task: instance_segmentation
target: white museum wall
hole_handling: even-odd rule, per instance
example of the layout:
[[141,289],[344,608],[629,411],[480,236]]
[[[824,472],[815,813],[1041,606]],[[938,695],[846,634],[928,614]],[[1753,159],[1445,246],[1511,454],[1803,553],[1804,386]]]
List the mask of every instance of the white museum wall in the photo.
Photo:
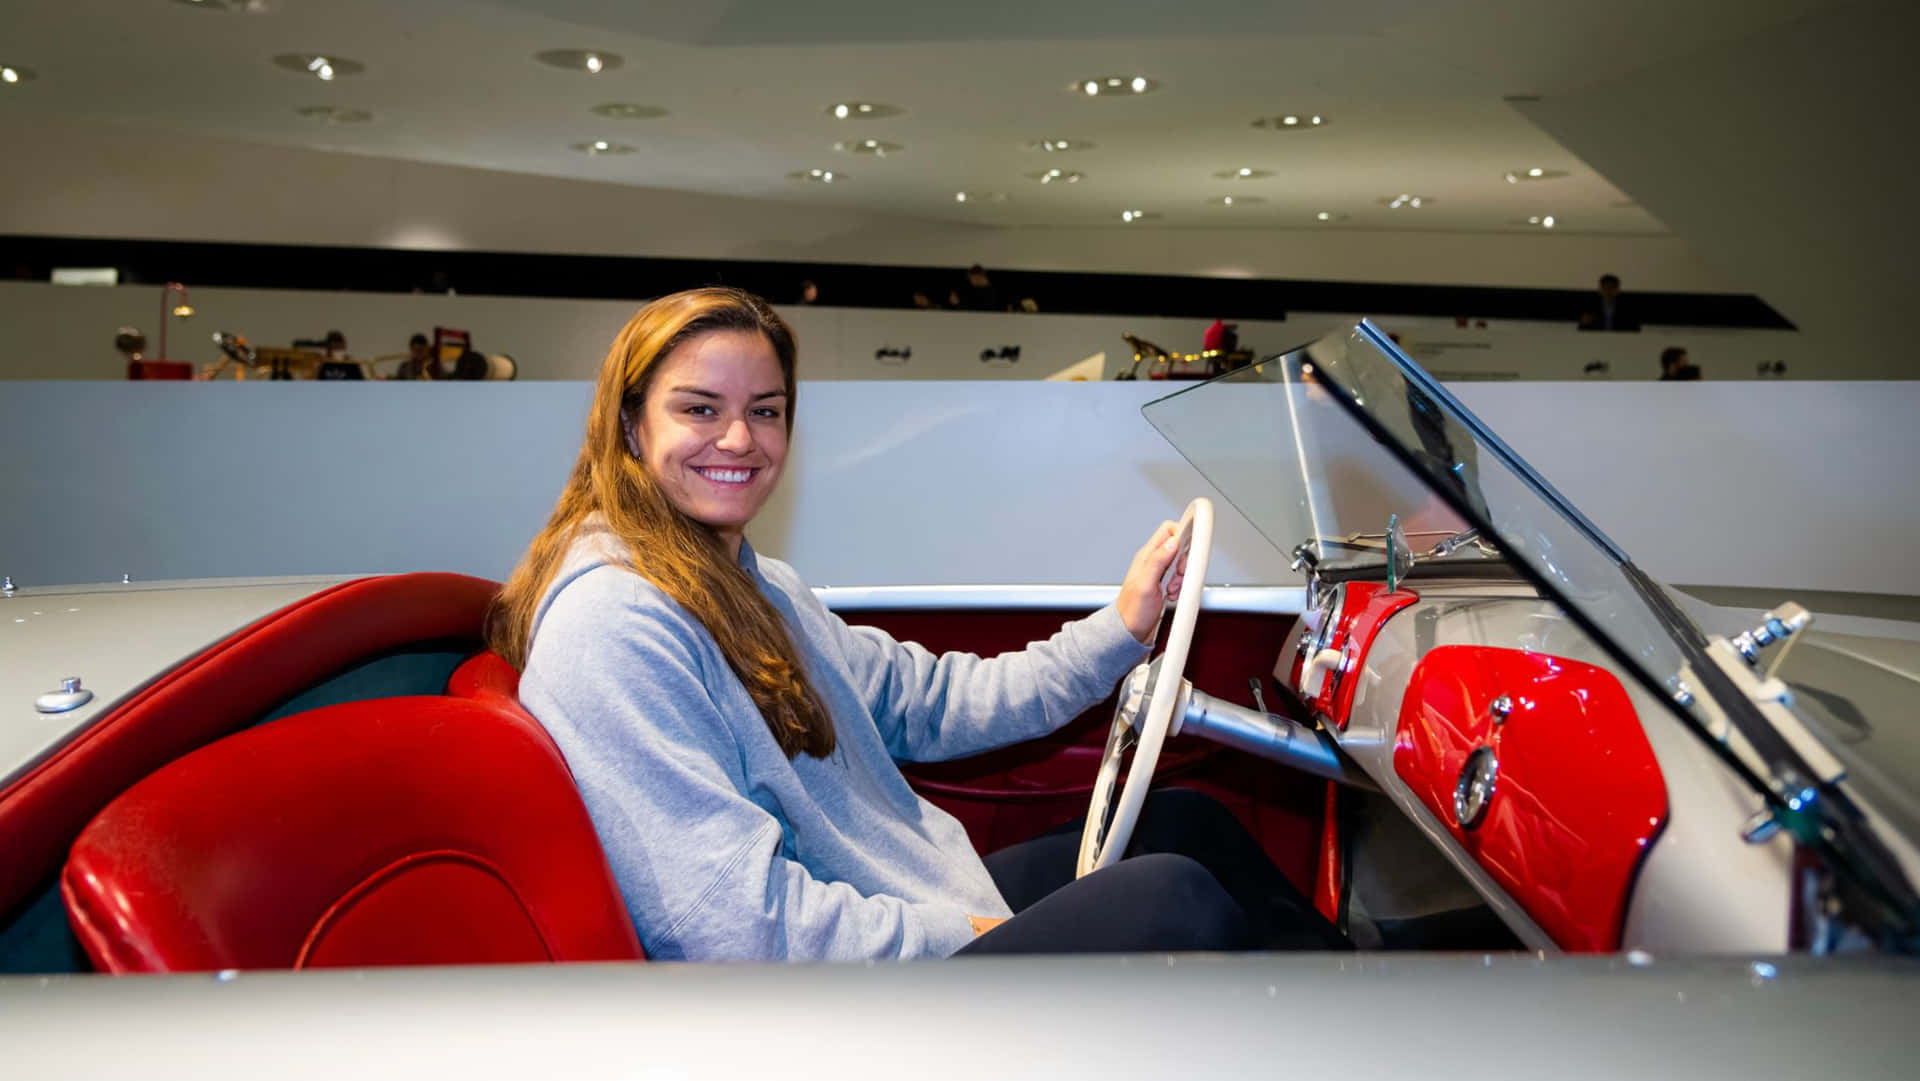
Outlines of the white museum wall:
[[[0,392],[0,570],[22,585],[203,576],[450,570],[501,578],[545,519],[577,450],[590,388],[577,382],[466,385],[17,383]],[[805,386],[788,478],[749,536],[817,584],[1116,582],[1146,531],[1210,487],[1143,421],[1138,408],[1165,388],[1147,383],[819,382]],[[1920,595],[1920,565],[1904,557],[1920,525],[1910,477],[1920,462],[1920,383],[1460,384],[1455,392],[1652,574],[1675,583]],[[1292,583],[1283,558],[1224,505],[1213,580],[1233,584]]]
[[577,180],[569,180],[103,126],[84,128],[13,115],[0,119],[0,144],[32,168],[0,170],[0,234],[101,237],[463,250],[888,264],[959,268],[975,262],[1002,268],[1552,288],[1590,288],[1601,272],[1619,273],[1630,290],[1746,292],[1737,268],[1708,269],[1679,237],[1264,228],[1001,228]]
[[[219,359],[209,337],[215,329],[241,334],[257,345],[285,345],[339,328],[356,358],[404,353],[409,334],[447,325],[471,331],[476,349],[515,357],[522,380],[592,379],[614,335],[638,307],[638,301],[190,288],[196,315],[188,321],[170,317],[168,349],[173,358],[206,365]],[[804,379],[1041,379],[1095,353],[1105,353],[1104,375],[1110,377],[1132,361],[1121,334],[1131,333],[1175,351],[1198,351],[1207,320],[781,306],[799,338]],[[1867,357],[1823,354],[1795,332],[1706,328],[1651,328],[1640,334],[1582,333],[1564,324],[1495,321],[1488,327],[1456,327],[1451,319],[1385,317],[1380,320],[1422,365],[1445,379],[1584,379],[1589,364],[1606,363],[1601,379],[1655,378],[1661,348],[1680,344],[1709,379],[1754,378],[1756,363],[1786,362],[1789,377],[1871,378]],[[127,324],[147,332],[150,358],[159,357],[160,288],[151,286],[83,287],[0,281],[0,379],[123,379],[125,363],[111,345],[115,328]],[[1241,344],[1262,354],[1292,348],[1359,317],[1350,313],[1294,312],[1285,322],[1239,321]],[[1016,365],[982,364],[980,353],[1013,343],[1022,349]],[[909,361],[875,356],[881,348],[912,350]]]

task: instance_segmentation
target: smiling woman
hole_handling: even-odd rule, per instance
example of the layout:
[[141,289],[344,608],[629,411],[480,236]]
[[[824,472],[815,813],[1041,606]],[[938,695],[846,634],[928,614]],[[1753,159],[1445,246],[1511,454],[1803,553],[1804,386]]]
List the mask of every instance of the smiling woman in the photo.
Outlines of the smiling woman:
[[552,517],[503,589],[488,633],[494,649],[522,670],[517,694],[565,754],[648,957],[690,960],[856,960],[944,957],[960,951],[1002,953],[1336,945],[1343,943],[1220,805],[1189,791],[1147,802],[1127,861],[1075,877],[1076,826],[980,857],[960,821],[916,793],[896,763],[956,758],[1051,734],[1101,700],[1148,651],[1165,605],[1180,593],[1186,559],[1171,522],[1158,527],[1134,558],[1115,602],[1024,649],[985,660],[971,653],[934,654],[834,616],[784,563],[755,554],[743,531],[776,487],[786,458],[796,389],[794,335],[761,299],[735,289],[700,289],[665,297],[642,309],[619,334],[600,373],[584,446]]

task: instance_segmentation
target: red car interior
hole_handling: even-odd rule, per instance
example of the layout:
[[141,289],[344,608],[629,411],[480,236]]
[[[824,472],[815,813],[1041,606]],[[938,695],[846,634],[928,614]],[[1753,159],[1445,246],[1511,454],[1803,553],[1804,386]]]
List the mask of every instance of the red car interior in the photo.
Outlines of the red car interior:
[[[1618,949],[1631,885],[1645,853],[1666,820],[1669,805],[1662,775],[1626,692],[1611,673],[1590,664],[1513,649],[1448,644],[1430,650],[1415,667],[1404,696],[1394,754],[1394,771],[1489,873],[1561,947],[1570,950],[1604,951]],[[1471,830],[1456,821],[1454,794],[1469,754],[1482,746],[1494,749],[1500,769],[1483,821]],[[1494,707],[1499,697],[1507,697],[1510,713]]]
[[[0,912],[52,878],[71,844],[74,849],[59,884],[69,921],[93,963],[110,971],[641,956],[599,850],[557,749],[515,700],[518,673],[497,656],[479,652],[437,685],[260,721],[290,699],[388,653],[431,644],[474,652],[495,583],[456,575],[416,574],[358,580],[321,591],[207,648],[113,708],[83,735],[0,793]],[[1048,738],[957,762],[906,765],[909,778],[929,798],[960,818],[982,852],[1032,837],[1083,813],[1113,704],[1110,699]],[[1163,783],[1199,788],[1223,799],[1301,889],[1312,889],[1323,802],[1321,782],[1195,740],[1170,741],[1158,775]],[[854,613],[847,616],[939,652],[957,648],[988,656],[1045,637],[1078,612],[1018,610]],[[1189,676],[1212,694],[1250,703],[1249,679],[1264,679],[1292,623],[1288,616],[1219,612],[1202,615]],[[530,850],[548,852],[538,874],[522,865]]]
[[341,704],[305,712],[226,737],[161,768],[113,801],[78,837],[61,879],[72,925],[97,967],[110,972],[377,965],[636,959],[643,954],[570,773],[543,730],[522,715],[455,697],[400,697]]

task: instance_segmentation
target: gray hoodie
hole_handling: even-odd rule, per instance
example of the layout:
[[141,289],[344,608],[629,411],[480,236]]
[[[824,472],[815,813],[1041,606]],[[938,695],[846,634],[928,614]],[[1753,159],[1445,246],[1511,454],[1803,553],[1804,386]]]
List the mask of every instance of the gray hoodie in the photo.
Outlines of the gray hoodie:
[[894,759],[930,761],[964,756],[1047,734],[1098,702],[1146,653],[1110,605],[1024,650],[987,659],[956,652],[939,657],[868,627],[851,627],[825,608],[789,566],[742,546],[740,562],[785,620],[812,683],[833,718],[838,747],[827,759],[785,755],[705,627],[648,581],[621,566],[618,543],[602,530],[577,539],[544,598],[519,692],[522,701],[550,732],[568,759],[649,957],[694,960],[857,960],[947,956],[974,938],[968,916],[1004,917],[1010,913],[959,822],[910,790]]

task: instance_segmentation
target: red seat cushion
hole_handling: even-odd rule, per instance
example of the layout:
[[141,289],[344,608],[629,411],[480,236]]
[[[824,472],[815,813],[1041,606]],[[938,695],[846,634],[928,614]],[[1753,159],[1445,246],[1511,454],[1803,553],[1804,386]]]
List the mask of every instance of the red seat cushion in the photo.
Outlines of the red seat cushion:
[[75,843],[61,881],[70,921],[98,967],[115,972],[394,964],[629,959],[644,956],[588,817],[565,766],[539,727],[482,703],[447,697],[376,699],[326,707],[235,734],[179,759],[130,788],[89,823]]

